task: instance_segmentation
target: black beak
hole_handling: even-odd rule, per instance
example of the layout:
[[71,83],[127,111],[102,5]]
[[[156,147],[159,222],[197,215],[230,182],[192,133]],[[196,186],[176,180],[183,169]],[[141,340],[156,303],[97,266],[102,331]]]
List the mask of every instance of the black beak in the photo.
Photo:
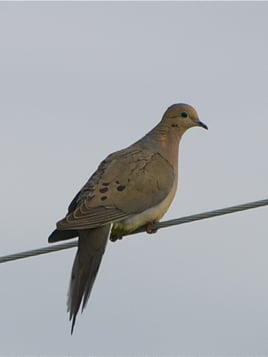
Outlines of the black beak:
[[198,126],[202,127],[207,130],[208,130],[208,129],[207,125],[202,122],[199,120],[197,122]]

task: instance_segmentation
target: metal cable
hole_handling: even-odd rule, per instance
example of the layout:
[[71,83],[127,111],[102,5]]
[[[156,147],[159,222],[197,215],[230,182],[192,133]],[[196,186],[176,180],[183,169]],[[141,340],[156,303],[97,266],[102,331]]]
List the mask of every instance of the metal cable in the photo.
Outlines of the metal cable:
[[[238,205],[215,210],[197,214],[183,217],[153,224],[151,227],[152,230],[157,230],[162,228],[166,228],[172,226],[196,221],[224,215],[255,208],[266,206],[268,205],[268,199],[263,199],[265,200],[261,200]],[[71,242],[54,245],[28,251],[21,252],[13,254],[0,257],[0,263],[3,263],[16,260],[53,252],[66,249],[72,248],[77,246],[77,241],[73,241]],[[142,227],[137,230],[129,234],[134,234],[146,231],[146,227]]]

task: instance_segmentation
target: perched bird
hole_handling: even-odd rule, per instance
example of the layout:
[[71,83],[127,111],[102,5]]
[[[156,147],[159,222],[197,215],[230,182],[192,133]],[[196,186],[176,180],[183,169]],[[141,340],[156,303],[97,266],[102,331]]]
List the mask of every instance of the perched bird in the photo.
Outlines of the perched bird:
[[206,125],[199,120],[198,115],[194,108],[186,104],[174,104],[167,109],[160,122],[147,134],[129,147],[111,154],[100,164],[96,171],[78,193],[69,206],[67,215],[57,223],[57,229],[49,236],[49,242],[55,242],[71,238],[78,237],[78,248],[72,270],[67,302],[70,320],[72,320],[72,333],[75,323],[77,313],[82,303],[82,311],[86,305],[94,283],[108,239],[115,240],[133,231],[142,226],[147,226],[150,233],[150,225],[160,220],[168,209],[174,197],[177,188],[178,176],[178,148],[181,137],[188,128],[198,126],[207,129]]

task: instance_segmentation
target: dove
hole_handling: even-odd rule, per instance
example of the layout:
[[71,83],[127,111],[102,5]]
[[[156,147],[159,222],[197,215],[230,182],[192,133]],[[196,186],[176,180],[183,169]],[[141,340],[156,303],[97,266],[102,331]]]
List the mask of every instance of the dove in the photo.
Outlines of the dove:
[[185,104],[173,104],[165,112],[160,122],[147,134],[135,143],[124,149],[108,155],[100,164],[95,172],[70,203],[66,216],[57,223],[56,228],[48,238],[50,243],[78,237],[78,247],[71,273],[67,304],[72,334],[75,325],[77,313],[81,307],[82,312],[87,303],[102,260],[103,255],[109,238],[113,241],[117,240],[143,226],[147,226],[147,232],[152,233],[151,225],[159,221],[167,211],[175,195],[178,182],[178,152],[180,140],[185,131],[192,127],[201,127],[207,129],[206,125],[200,121],[197,112],[192,106]]

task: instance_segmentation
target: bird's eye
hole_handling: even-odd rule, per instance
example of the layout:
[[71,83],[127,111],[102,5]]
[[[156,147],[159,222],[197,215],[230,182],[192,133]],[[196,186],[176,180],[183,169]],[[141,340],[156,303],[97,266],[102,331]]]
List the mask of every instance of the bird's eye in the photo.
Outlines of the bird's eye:
[[186,118],[188,117],[188,113],[185,111],[184,111],[181,113],[181,117]]

